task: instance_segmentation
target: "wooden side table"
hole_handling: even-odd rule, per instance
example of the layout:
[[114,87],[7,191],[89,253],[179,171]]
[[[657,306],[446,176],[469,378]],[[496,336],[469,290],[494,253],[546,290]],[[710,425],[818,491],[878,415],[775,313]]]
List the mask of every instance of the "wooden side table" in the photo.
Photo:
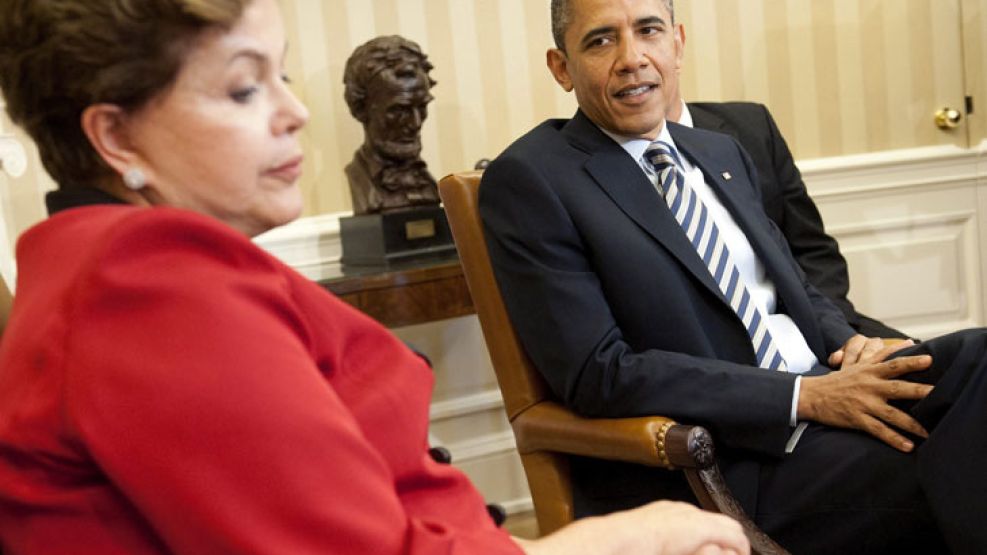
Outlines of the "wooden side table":
[[473,314],[475,310],[462,271],[458,256],[453,256],[409,261],[385,266],[344,266],[339,268],[338,273],[320,281],[321,285],[345,301],[388,327],[399,327]]

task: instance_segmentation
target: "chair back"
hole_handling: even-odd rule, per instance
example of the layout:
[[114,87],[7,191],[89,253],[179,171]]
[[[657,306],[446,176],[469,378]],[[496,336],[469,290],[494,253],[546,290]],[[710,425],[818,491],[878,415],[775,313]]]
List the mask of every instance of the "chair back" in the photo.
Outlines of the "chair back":
[[[502,394],[509,421],[514,424],[517,417],[533,406],[552,397],[548,386],[527,355],[510,320],[492,269],[478,208],[478,194],[482,172],[474,171],[448,175],[439,182],[439,190],[462,265],[465,276]],[[548,451],[525,449],[524,438],[514,428],[519,451],[531,491],[541,534],[549,533],[573,520],[572,498],[567,457]]]
[[510,320],[492,269],[478,208],[478,193],[482,171],[473,171],[449,175],[440,181],[439,188],[467,282],[502,393],[509,420],[513,421],[518,415],[537,403],[551,397],[547,384],[524,350]]
[[0,337],[1,337],[8,321],[13,302],[13,296],[4,279],[0,276]]

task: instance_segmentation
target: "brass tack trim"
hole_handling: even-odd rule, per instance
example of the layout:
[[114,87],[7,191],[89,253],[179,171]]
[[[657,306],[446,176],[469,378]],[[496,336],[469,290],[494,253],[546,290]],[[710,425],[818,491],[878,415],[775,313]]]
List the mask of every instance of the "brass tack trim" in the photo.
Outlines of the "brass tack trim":
[[664,423],[658,431],[656,440],[657,454],[660,464],[669,469],[674,469],[675,467],[671,463],[666,451],[666,434],[675,423],[670,421],[665,423]]

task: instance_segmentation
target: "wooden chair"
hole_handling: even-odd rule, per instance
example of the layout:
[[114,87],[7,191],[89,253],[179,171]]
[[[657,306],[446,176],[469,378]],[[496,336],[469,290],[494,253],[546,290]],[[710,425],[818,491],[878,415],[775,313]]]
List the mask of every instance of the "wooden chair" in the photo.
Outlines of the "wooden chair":
[[7,285],[7,281],[0,277],[0,336],[3,336],[3,331],[7,326],[7,318],[10,318],[10,308],[14,303],[14,296],[10,293],[10,289]]
[[439,189],[501,391],[531,492],[541,534],[547,534],[572,521],[574,517],[567,454],[629,462],[671,470],[683,471],[702,508],[732,516],[742,524],[755,552],[763,554],[787,553],[752,522],[729,491],[715,462],[712,438],[707,430],[698,426],[682,425],[662,416],[610,419],[587,419],[576,415],[556,402],[551,391],[524,351],[508,316],[490,262],[477,203],[481,172],[474,171],[446,176],[439,182]]
[[13,296],[4,279],[0,276],[0,337],[1,337],[6,326],[9,316],[13,301]]

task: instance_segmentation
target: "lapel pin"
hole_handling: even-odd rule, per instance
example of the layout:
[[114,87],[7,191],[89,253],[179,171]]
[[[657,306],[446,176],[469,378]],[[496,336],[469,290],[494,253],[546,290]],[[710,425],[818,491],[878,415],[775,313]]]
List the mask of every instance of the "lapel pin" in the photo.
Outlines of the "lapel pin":
[[730,172],[722,172],[721,176],[722,174],[723,179],[728,181],[732,179],[732,174],[731,176]]

